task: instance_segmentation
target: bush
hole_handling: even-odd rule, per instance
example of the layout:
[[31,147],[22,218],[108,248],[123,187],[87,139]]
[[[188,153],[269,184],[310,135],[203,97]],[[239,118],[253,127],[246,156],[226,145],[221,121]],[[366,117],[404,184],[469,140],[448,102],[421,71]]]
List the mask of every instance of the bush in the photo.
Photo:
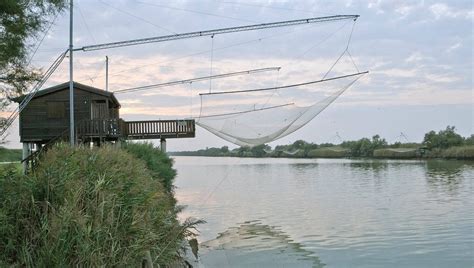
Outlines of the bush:
[[145,143],[127,143],[124,147],[125,150],[137,158],[145,162],[147,168],[151,171],[151,175],[155,178],[159,179],[169,193],[172,191],[173,181],[176,175],[176,171],[172,167],[173,163],[172,159],[167,156],[166,153],[161,152],[158,148],[154,148],[152,143],[147,142]]
[[3,172],[0,177],[0,266],[57,267],[139,266],[146,251],[150,251],[151,255],[160,264],[169,263],[177,258],[177,252],[185,235],[189,234],[188,228],[193,224],[188,222],[183,226],[177,222],[173,196],[165,190],[160,180],[154,178],[143,162],[123,150],[107,147],[98,149],[74,148],[64,145],[60,145],[47,152],[35,170],[34,174],[23,176],[12,170]]
[[367,138],[363,138],[357,141],[346,141],[341,144],[342,147],[347,148],[350,150],[350,155],[353,157],[372,157],[373,155],[374,150],[377,149],[383,148],[388,146],[388,145],[385,139],[381,139],[379,135],[374,135],[371,140]]

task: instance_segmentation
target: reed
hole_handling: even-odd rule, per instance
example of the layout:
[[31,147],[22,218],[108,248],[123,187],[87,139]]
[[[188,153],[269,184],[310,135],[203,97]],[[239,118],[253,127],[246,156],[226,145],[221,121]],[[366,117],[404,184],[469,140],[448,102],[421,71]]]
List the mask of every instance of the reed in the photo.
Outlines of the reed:
[[123,148],[129,153],[139,159],[143,161],[153,177],[159,179],[168,192],[172,192],[173,182],[176,175],[176,170],[173,169],[173,160],[170,158],[158,148],[155,148],[153,144],[148,142],[143,143],[126,143]]
[[154,171],[150,171],[145,161],[138,159],[125,150],[107,147],[98,149],[74,148],[61,144],[50,150],[41,160],[34,173],[26,176],[20,175],[13,169],[6,170],[0,174],[0,266],[55,267],[139,266],[147,252],[150,252],[155,263],[164,265],[176,261],[184,239],[196,222],[188,221],[181,225],[175,216],[180,208],[175,206],[175,201],[172,195],[162,184],[163,179]]
[[440,152],[440,157],[444,158],[453,159],[467,159],[474,160],[474,145],[467,145],[463,146],[457,146],[448,148]]

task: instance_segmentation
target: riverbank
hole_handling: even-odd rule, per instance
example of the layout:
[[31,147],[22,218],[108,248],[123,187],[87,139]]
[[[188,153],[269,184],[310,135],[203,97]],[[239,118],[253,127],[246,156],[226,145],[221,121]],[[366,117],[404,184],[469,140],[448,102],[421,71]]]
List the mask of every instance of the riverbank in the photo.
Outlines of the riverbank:
[[222,157],[226,156],[241,157],[262,157],[285,158],[365,158],[388,159],[432,159],[436,158],[447,159],[474,160],[474,134],[467,137],[463,137],[456,132],[454,126],[447,126],[444,130],[427,132],[422,142],[409,142],[405,135],[401,133],[407,142],[397,142],[390,144],[383,138],[376,134],[370,138],[363,138],[356,140],[340,141],[340,144],[326,143],[318,144],[302,140],[298,140],[288,145],[278,145],[272,148],[268,145],[264,144],[252,147],[242,147],[231,150],[226,146],[219,148],[210,148],[194,151],[173,152],[169,155],[184,156],[205,156]]
[[33,174],[22,175],[14,164],[0,169],[0,252],[0,266],[30,266],[53,267],[84,266],[140,266],[146,254],[155,260],[154,264],[164,265],[181,261],[182,248],[187,236],[192,235],[192,229],[199,221],[186,220],[182,222],[178,221],[177,216],[181,209],[176,203],[173,191],[173,183],[176,173],[171,159],[150,144],[129,144],[121,148],[105,147],[92,149],[81,147],[73,148],[62,143],[49,150],[41,158]]
[[376,149],[369,155],[359,156],[361,155],[354,155],[351,149],[338,146],[333,146],[314,149],[310,150],[298,149],[291,151],[280,150],[266,151],[262,150],[258,151],[250,149],[242,149],[228,150],[220,148],[209,148],[205,150],[174,152],[170,152],[169,155],[174,156],[194,156],[221,157],[268,158],[348,158],[383,159],[439,159],[462,160],[474,160],[474,145],[466,145],[464,146],[455,146],[444,149],[435,149],[429,150],[423,147],[416,148],[405,148],[401,147],[395,148],[388,148]]

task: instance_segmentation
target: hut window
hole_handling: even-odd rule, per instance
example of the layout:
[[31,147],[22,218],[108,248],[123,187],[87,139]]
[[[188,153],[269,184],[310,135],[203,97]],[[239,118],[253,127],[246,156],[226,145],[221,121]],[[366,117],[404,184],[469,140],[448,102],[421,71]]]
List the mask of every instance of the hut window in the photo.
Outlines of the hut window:
[[53,119],[65,118],[66,111],[65,102],[48,102],[47,105],[48,118]]

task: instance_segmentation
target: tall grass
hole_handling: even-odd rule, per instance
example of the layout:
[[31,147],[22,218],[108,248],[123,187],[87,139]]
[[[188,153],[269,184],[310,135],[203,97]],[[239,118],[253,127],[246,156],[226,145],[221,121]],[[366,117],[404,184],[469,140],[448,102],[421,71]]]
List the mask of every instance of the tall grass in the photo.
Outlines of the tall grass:
[[454,159],[467,159],[474,160],[474,145],[467,145],[463,146],[457,146],[448,148],[440,152],[439,156],[443,158]]
[[172,167],[173,164],[172,159],[167,156],[166,153],[161,152],[159,149],[154,147],[152,143],[147,142],[143,143],[129,143],[125,144],[123,148],[128,152],[137,158],[145,162],[146,165],[150,172],[153,177],[159,179],[166,189],[170,192],[172,189],[174,179],[176,175],[176,171]]
[[0,175],[0,266],[55,267],[139,266],[146,252],[149,251],[156,264],[167,264],[176,260],[184,238],[189,233],[194,224],[189,221],[181,225],[176,218],[177,209],[171,193],[166,190],[162,183],[163,179],[155,176],[157,172],[148,170],[146,163],[123,150],[107,147],[98,149],[72,148],[66,145],[60,145],[47,152],[32,175],[23,176],[12,170],[7,170]]

